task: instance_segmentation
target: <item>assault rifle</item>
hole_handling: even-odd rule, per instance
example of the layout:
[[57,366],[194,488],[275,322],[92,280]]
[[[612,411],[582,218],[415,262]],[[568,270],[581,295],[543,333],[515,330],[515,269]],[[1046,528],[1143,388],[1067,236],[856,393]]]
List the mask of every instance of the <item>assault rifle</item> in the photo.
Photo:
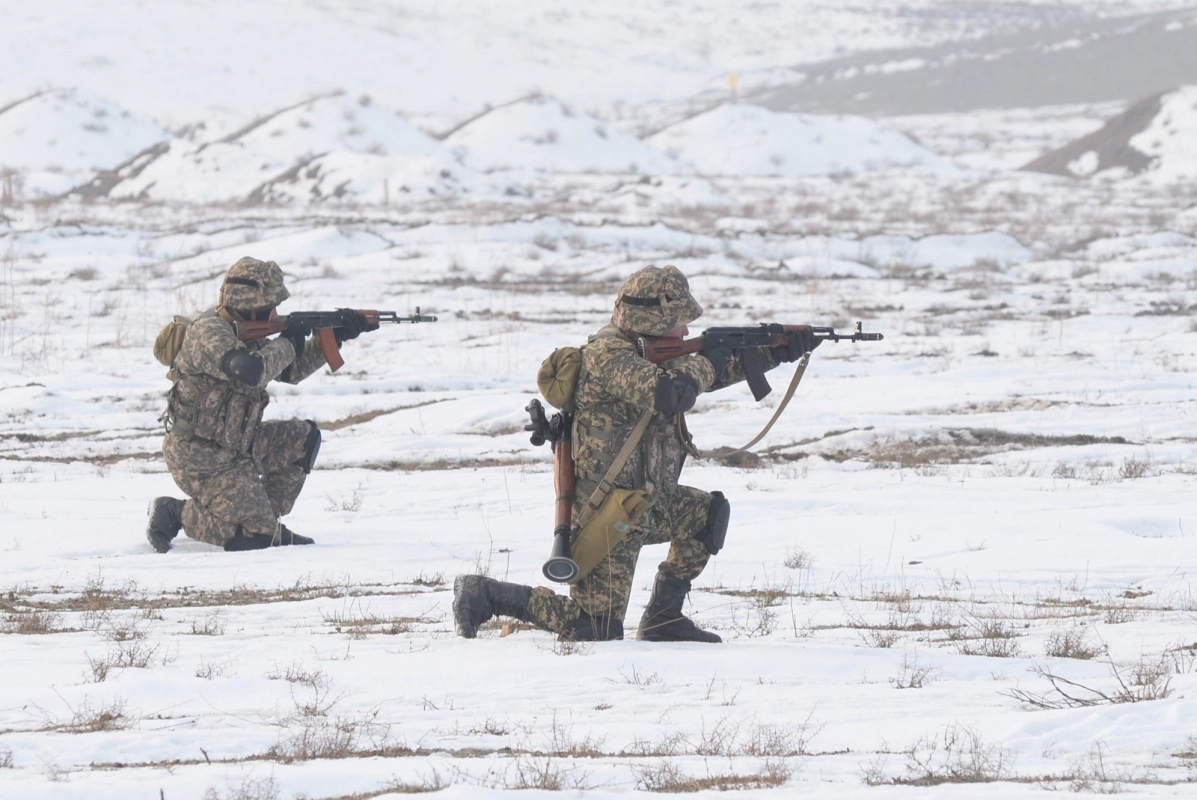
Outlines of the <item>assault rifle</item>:
[[881,341],[884,337],[879,333],[863,333],[862,323],[857,321],[851,334],[839,334],[831,327],[766,323],[755,326],[709,328],[698,337],[686,340],[660,337],[638,337],[636,344],[638,355],[654,364],[659,364],[681,356],[700,352],[704,350],[725,348],[739,351],[747,382],[756,400],[761,400],[772,390],[765,376],[757,348],[783,346],[789,334],[808,330],[816,342],[825,341]]
[[555,465],[554,478],[556,497],[554,512],[554,529],[552,550],[549,558],[541,569],[546,578],[559,583],[569,583],[578,577],[579,567],[571,556],[571,526],[575,476],[571,437],[572,414],[564,412],[556,413],[549,420],[539,400],[533,399],[524,409],[530,414],[531,422],[524,428],[531,433],[531,442],[535,447],[549,442],[554,454]]
[[233,323],[236,334],[241,341],[251,342],[288,330],[289,324],[305,325],[317,333],[321,350],[331,370],[336,371],[344,364],[334,330],[348,327],[351,315],[360,314],[367,320],[367,330],[377,329],[381,323],[402,323],[437,322],[437,316],[422,315],[418,306],[413,316],[399,317],[396,312],[360,309],[341,309],[334,311],[293,312],[287,315],[263,321],[239,321]]

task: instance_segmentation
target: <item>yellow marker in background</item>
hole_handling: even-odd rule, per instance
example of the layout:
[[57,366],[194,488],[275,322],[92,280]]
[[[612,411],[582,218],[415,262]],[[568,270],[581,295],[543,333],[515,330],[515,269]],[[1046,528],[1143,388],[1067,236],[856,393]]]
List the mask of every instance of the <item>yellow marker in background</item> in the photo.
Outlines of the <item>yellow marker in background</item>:
[[728,77],[728,82],[731,92],[731,101],[733,104],[737,102],[737,93],[738,75],[734,74],[730,74]]

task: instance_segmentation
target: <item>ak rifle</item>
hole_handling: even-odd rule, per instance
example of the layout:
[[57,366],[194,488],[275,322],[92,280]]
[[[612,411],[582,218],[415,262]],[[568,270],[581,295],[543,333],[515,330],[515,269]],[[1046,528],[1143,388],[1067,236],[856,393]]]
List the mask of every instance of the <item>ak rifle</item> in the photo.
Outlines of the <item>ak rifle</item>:
[[383,323],[404,323],[437,322],[437,316],[422,315],[418,306],[413,316],[402,317],[393,311],[381,311],[369,309],[339,309],[335,311],[299,311],[263,321],[238,321],[233,323],[236,334],[241,341],[248,342],[259,340],[271,335],[281,333],[293,326],[309,328],[317,334],[320,348],[331,370],[335,372],[344,364],[335,331],[349,327],[349,317],[360,314],[367,322],[366,330],[375,330]]
[[685,340],[665,337],[639,337],[636,342],[637,354],[652,363],[659,364],[686,355],[697,353],[710,349],[731,349],[740,356],[747,382],[756,400],[761,400],[772,391],[765,377],[758,348],[785,346],[788,335],[808,330],[816,345],[823,341],[839,342],[882,341],[883,334],[862,332],[862,323],[857,321],[851,334],[838,334],[833,327],[771,323],[762,323],[756,326],[718,327],[709,328],[697,337]]

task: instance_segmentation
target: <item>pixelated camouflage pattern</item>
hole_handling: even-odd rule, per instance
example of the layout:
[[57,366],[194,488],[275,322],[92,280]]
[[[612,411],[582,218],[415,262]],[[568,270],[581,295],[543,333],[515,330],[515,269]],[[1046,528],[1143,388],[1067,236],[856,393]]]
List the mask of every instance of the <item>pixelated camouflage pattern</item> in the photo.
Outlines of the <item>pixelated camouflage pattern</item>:
[[[677,483],[688,452],[694,452],[685,429],[684,414],[655,413],[632,456],[612,483],[617,488],[646,490],[651,503],[630,531],[594,569],[571,586],[568,598],[541,586],[533,589],[528,608],[529,622],[559,634],[582,613],[624,621],[639,552],[646,545],[670,543],[668,555],[658,566],[658,575],[690,582],[700,574],[711,557],[705,546],[695,538],[707,525],[712,494]],[[574,393],[577,407],[572,441],[576,476],[573,515],[574,523],[644,411],[654,406],[658,381],[663,377],[674,378],[683,373],[693,379],[700,392],[717,390],[745,380],[742,359],[733,353],[723,375],[717,377],[713,363],[700,355],[689,355],[656,366],[637,355],[634,342],[638,331],[612,324],[593,335],[582,349],[583,367]],[[695,314],[676,323],[671,320],[661,323],[661,334],[694,320],[702,311],[694,302]],[[778,363],[768,348],[759,348],[763,369],[773,369]],[[686,280],[675,268],[669,267],[656,273],[672,272]]]
[[705,528],[711,501],[710,493],[686,486],[675,486],[656,499],[634,527],[592,571],[570,587],[568,598],[543,587],[534,588],[528,608],[529,622],[558,634],[581,613],[624,621],[636,566],[641,548],[647,545],[670,543],[670,547],[665,560],[658,565],[658,573],[667,577],[691,581],[700,574],[711,557],[705,546],[694,538]]
[[[659,575],[688,581],[698,577],[711,555],[695,537],[706,526],[712,497],[708,492],[677,484],[687,453],[683,416],[656,413],[631,458],[613,482],[616,487],[648,491],[651,504],[633,528],[591,572],[571,586],[568,598],[543,587],[534,588],[529,605],[530,622],[559,634],[583,612],[593,616],[608,616],[623,622],[640,549],[645,545],[671,543],[667,558],[658,565]],[[574,446],[577,483],[574,501],[574,522],[644,410],[653,406],[657,381],[664,375],[688,374],[704,392],[744,380],[741,360],[733,357],[722,380],[716,385],[713,363],[699,356],[688,356],[657,366],[637,356],[631,336],[608,326],[592,337],[583,350],[583,369],[576,391],[578,409],[575,416]],[[776,367],[776,360],[766,350],[761,355],[765,368]]]
[[238,533],[274,535],[278,528],[278,518],[290,512],[307,479],[303,467],[297,465],[306,453],[304,449],[312,424],[302,420],[263,422],[257,431],[251,452],[239,454],[202,438],[186,439],[173,431],[167,435],[164,444],[164,455],[176,484],[191,498],[185,502],[182,515],[184,532],[191,538],[221,546]]
[[[663,376],[673,378],[683,373],[693,379],[700,391],[704,391],[714,382],[715,372],[710,361],[699,356],[687,356],[656,366],[637,355],[631,336],[609,326],[594,335],[583,349],[583,369],[574,393],[577,409],[573,436],[576,482],[574,518],[597,486],[645,410],[653,407],[658,383]],[[613,483],[615,487],[647,491],[651,500],[657,488],[676,485],[686,454],[679,433],[679,415],[655,413],[640,442]]]
[[[222,306],[239,311],[252,311],[273,308],[287,299],[290,295],[284,284],[283,272],[277,263],[272,261],[265,262],[249,257],[243,257],[233,264],[226,274],[220,293],[220,302]],[[228,282],[229,278],[253,281],[258,285],[254,286]]]
[[[282,337],[246,343],[237,339],[232,323],[214,311],[208,311],[190,325],[172,371],[175,381],[169,397],[169,412],[174,426],[180,433],[208,439],[239,453],[248,450],[269,399],[265,386],[274,378],[295,384],[324,366],[325,360],[314,336],[297,365],[294,358],[295,350],[291,342]],[[222,358],[233,349],[245,350],[263,359],[264,368],[258,383],[252,386],[231,378],[221,368]]]
[[[695,320],[703,313],[703,309],[691,295],[687,278],[675,266],[669,265],[663,268],[647,266],[632,274],[623,284],[615,302],[612,324],[621,330],[647,336],[661,336]],[[623,302],[624,297],[643,299],[654,299],[659,301],[659,305],[644,306]]]
[[[183,510],[184,531],[189,537],[221,546],[239,531],[274,535],[280,516],[289,512],[304,483],[305,472],[295,464],[302,456],[311,427],[307,421],[262,422],[262,413],[270,399],[264,387],[273,379],[296,384],[326,364],[314,335],[305,346],[303,357],[296,363],[292,343],[282,338],[245,343],[237,339],[226,311],[214,310],[203,313],[189,328],[175,363],[176,379],[170,393],[168,410],[173,424],[163,443],[164,458],[178,487],[190,497]],[[219,366],[230,349],[242,349],[261,357],[264,363],[263,375],[254,387],[228,377]]]

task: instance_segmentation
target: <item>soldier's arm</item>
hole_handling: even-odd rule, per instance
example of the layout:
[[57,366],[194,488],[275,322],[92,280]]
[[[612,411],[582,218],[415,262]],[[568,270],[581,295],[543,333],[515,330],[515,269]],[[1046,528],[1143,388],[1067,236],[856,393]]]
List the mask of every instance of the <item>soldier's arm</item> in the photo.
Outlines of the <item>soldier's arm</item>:
[[[746,377],[743,365],[743,361],[740,351],[733,351],[723,370],[716,375],[708,391],[716,391],[744,381]],[[779,363],[769,347],[755,348],[760,354],[762,368],[767,372],[777,367]]]
[[700,356],[689,356],[673,360],[665,365],[657,366],[639,357],[631,346],[607,349],[596,362],[595,369],[603,378],[603,389],[609,394],[640,409],[650,408],[665,413],[690,410],[698,394],[709,389],[715,377],[715,369],[710,361]]
[[275,378],[294,361],[295,352],[292,343],[282,338],[273,339],[252,353],[236,336],[231,325],[216,316],[195,322],[188,334],[185,344],[191,365],[205,373],[221,379],[233,379],[256,388],[264,388],[269,381]]
[[282,370],[278,377],[279,381],[291,384],[296,384],[313,374],[327,363],[320,346],[318,336],[314,335],[307,339],[304,345],[302,355],[289,366]]

